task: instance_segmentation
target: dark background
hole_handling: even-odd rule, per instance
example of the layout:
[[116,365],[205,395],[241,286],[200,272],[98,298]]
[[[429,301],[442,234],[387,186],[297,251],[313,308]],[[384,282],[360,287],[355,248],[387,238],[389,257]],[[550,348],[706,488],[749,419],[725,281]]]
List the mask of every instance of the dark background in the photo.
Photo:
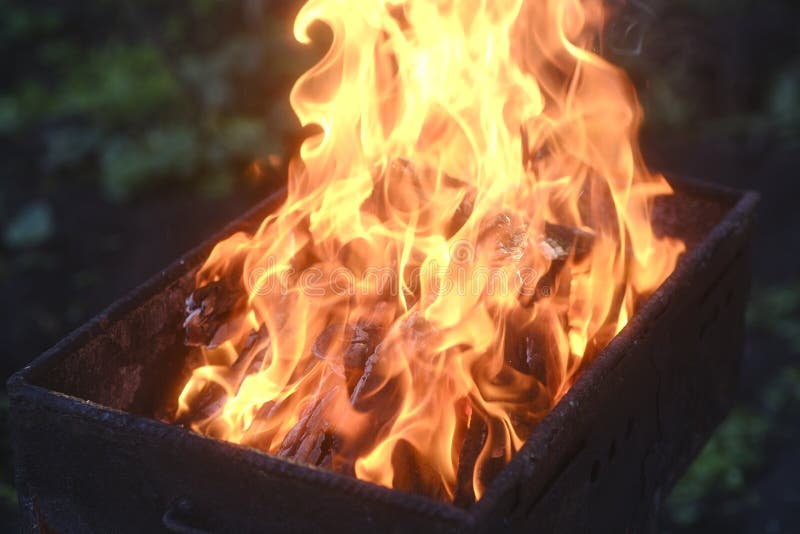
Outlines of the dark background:
[[[186,0],[181,2],[98,0],[66,3],[53,0],[0,0],[0,325],[2,344],[0,371],[2,379],[280,185],[285,156],[297,145],[298,128],[286,101],[293,80],[319,56],[320,49],[303,49],[291,42],[291,19],[301,3],[261,0]],[[763,198],[756,237],[754,288],[748,315],[749,334],[738,404],[668,500],[660,524],[663,532],[800,532],[800,456],[800,361],[800,214],[797,209],[800,172],[800,6],[795,0],[608,0],[617,12],[605,37],[604,55],[626,68],[639,89],[647,117],[642,142],[650,165],[665,172],[762,192]],[[8,400],[0,389],[0,531],[18,529],[7,433]]]

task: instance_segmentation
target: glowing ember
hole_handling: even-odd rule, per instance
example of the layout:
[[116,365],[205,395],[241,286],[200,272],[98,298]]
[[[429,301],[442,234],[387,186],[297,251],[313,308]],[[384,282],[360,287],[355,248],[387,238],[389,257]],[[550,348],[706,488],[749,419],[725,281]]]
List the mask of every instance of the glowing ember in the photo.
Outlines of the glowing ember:
[[176,419],[199,432],[388,486],[464,503],[479,498],[492,478],[574,381],[577,373],[627,322],[638,302],[659,286],[672,271],[683,244],[653,235],[648,214],[654,197],[672,192],[665,180],[646,171],[635,140],[640,115],[634,92],[625,74],[593,53],[604,17],[600,0],[309,0],[296,18],[295,36],[306,43],[309,25],[319,20],[333,28],[333,44],[325,58],[296,82],[290,102],[303,124],[320,124],[324,133],[306,141],[290,172],[288,198],[284,206],[264,221],[256,235],[237,234],[217,246],[197,277],[197,290],[187,303],[189,339],[203,346],[205,364],[194,370],[180,397]]

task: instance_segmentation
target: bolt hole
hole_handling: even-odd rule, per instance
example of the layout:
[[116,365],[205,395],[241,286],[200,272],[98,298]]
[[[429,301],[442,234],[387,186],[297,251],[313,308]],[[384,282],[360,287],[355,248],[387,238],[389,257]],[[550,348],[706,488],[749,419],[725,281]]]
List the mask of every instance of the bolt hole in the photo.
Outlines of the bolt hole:
[[599,461],[597,460],[593,462],[591,471],[590,476],[590,483],[594,483],[598,480],[601,465]]
[[634,430],[634,420],[632,417],[628,419],[625,434],[625,439],[628,440],[631,438]]
[[617,441],[613,440],[612,441],[609,448],[608,455],[608,460],[609,462],[613,461],[614,458],[616,454],[616,442]]

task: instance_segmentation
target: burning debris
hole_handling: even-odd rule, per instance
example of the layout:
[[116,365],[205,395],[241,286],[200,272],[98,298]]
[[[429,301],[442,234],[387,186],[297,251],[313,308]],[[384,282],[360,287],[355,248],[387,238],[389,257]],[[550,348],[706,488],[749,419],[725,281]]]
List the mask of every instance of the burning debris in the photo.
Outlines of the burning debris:
[[324,133],[307,140],[291,170],[287,202],[251,235],[237,234],[219,243],[197,276],[197,286],[186,302],[186,344],[200,348],[203,357],[182,391],[174,421],[205,434],[248,445],[287,459],[467,506],[477,500],[539,422],[568,390],[577,376],[672,271],[684,244],[653,232],[650,215],[655,198],[672,193],[664,178],[647,172],[635,143],[639,109],[625,76],[590,51],[603,22],[602,2],[554,0],[481,2],[405,0],[386,5],[366,0],[310,0],[298,15],[294,34],[305,43],[309,25],[319,20],[332,26],[334,37],[331,53],[296,83],[291,102],[303,125],[320,124]]

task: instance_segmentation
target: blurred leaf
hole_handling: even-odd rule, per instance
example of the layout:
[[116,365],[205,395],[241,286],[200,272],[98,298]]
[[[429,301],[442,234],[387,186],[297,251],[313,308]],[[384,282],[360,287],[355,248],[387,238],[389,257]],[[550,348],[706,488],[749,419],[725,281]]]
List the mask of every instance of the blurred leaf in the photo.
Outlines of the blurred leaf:
[[5,96],[0,96],[0,133],[11,133],[20,127],[23,121],[17,102],[13,97]]
[[274,147],[275,142],[267,130],[263,121],[242,117],[237,117],[226,121],[218,133],[217,137],[226,154],[230,156],[254,159],[262,153]]
[[211,14],[214,10],[225,4],[225,0],[192,0],[191,4],[193,9],[197,14],[202,15],[207,15]]
[[221,171],[205,178],[200,185],[200,190],[203,195],[209,198],[219,198],[228,194],[232,191],[235,181],[235,177],[230,174],[223,171]]
[[768,423],[752,412],[743,408],[735,408],[712,437],[688,471],[675,487],[668,501],[670,514],[675,522],[684,525],[694,523],[698,518],[701,512],[702,499],[713,493],[729,494],[743,491],[746,486],[746,475],[761,464],[763,457],[763,446],[769,427]]
[[113,44],[101,49],[93,49],[82,54],[76,51],[62,51],[69,60],[55,61],[52,67],[55,71],[61,71],[62,77],[55,82],[28,79],[21,82],[0,100],[0,131],[10,131],[28,122],[45,119],[50,120],[74,116],[90,118],[97,124],[109,124],[119,126],[131,121],[139,121],[167,105],[180,103],[178,88],[158,51],[149,45],[133,45]]
[[206,109],[212,112],[218,112],[235,104],[233,98],[235,94],[234,83],[239,76],[252,74],[258,69],[263,67],[264,50],[259,41],[247,36],[239,36],[231,39],[223,45],[206,54],[190,56],[183,59],[180,68],[182,78],[190,83],[198,92],[201,96]]
[[157,179],[185,177],[195,166],[199,151],[197,145],[197,134],[188,126],[178,126],[159,128],[146,132],[142,137],[134,139],[119,137],[105,145],[101,158],[101,176],[104,187],[113,199],[122,200],[150,185]]
[[691,99],[686,97],[682,92],[687,85],[686,81],[690,76],[686,69],[686,65],[674,60],[668,68],[651,79],[647,90],[642,96],[647,110],[646,119],[649,123],[664,127],[683,127],[690,123],[694,117],[696,111]]
[[0,11],[4,14],[0,19],[0,43],[20,40],[32,36],[37,33],[55,30],[59,23],[59,18],[56,11],[48,8],[33,7],[9,0],[1,0],[0,5]]
[[40,44],[38,51],[38,58],[45,64],[54,68],[59,68],[59,66],[74,63],[80,58],[81,51],[77,43],[68,40],[60,39],[50,39]]
[[780,72],[776,79],[772,85],[768,97],[768,109],[771,115],[776,119],[782,122],[796,121],[800,119],[800,63],[796,63],[791,65]]
[[49,173],[55,172],[74,167],[78,165],[95,153],[104,141],[104,135],[101,131],[88,127],[66,127],[62,128],[52,128],[44,133],[45,153],[41,163],[44,170]]
[[5,226],[3,233],[4,244],[10,248],[27,248],[34,247],[43,243],[51,237],[53,232],[53,214],[48,203],[41,201],[37,201],[26,206]]
[[15,489],[12,485],[4,483],[0,483],[0,500],[4,501],[5,504],[9,506],[14,507],[18,506],[18,499],[17,494]]
[[176,84],[157,49],[148,44],[127,45],[113,44],[108,47],[91,51],[79,65],[68,67],[63,85],[54,95],[53,113],[70,114],[88,113],[101,122],[141,119],[143,115],[149,114],[169,102],[177,102],[180,95]]
[[764,389],[763,403],[767,409],[774,413],[785,411],[792,413],[800,412],[800,367],[791,366],[782,370],[776,379],[772,381],[768,387]]
[[794,282],[789,284],[754,290],[748,310],[748,324],[764,330],[780,338],[787,343],[792,351],[800,353],[800,282]]

